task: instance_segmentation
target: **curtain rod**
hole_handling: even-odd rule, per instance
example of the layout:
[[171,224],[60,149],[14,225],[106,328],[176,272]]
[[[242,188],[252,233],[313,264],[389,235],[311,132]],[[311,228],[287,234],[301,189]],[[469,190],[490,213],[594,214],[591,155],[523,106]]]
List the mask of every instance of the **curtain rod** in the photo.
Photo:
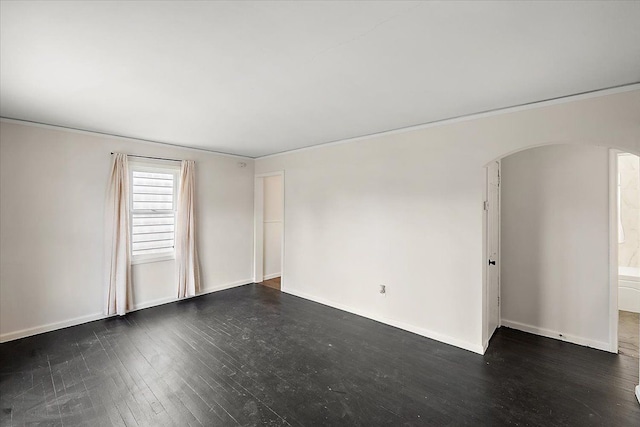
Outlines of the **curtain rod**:
[[[166,158],[154,157],[143,156],[137,155],[127,155],[127,157],[132,157],[149,159],[160,160],[171,161],[178,162],[182,162],[182,160]],[[113,153],[115,152],[111,152],[111,155],[115,154]]]

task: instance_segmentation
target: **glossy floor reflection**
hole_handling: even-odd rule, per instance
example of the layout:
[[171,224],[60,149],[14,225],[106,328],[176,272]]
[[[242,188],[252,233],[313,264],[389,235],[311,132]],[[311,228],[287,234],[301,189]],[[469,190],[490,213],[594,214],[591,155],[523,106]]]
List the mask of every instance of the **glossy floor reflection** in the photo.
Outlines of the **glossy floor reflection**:
[[485,357],[296,297],[259,285],[249,285],[188,300],[132,313],[124,317],[95,322],[0,345],[0,425],[39,423],[50,425],[308,425],[546,425],[592,425],[639,426],[640,408],[632,390],[638,382],[638,359],[590,349],[507,329],[498,330]]

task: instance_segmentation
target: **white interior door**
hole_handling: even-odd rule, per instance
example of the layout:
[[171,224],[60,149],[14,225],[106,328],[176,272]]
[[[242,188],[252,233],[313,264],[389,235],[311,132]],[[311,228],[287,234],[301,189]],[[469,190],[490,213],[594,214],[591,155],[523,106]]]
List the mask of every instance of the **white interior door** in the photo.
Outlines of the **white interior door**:
[[500,266],[499,262],[500,240],[500,162],[493,162],[487,169],[487,203],[486,207],[487,213],[487,248],[486,252],[487,256],[487,267],[486,271],[487,277],[488,325],[487,338],[489,339],[500,324]]

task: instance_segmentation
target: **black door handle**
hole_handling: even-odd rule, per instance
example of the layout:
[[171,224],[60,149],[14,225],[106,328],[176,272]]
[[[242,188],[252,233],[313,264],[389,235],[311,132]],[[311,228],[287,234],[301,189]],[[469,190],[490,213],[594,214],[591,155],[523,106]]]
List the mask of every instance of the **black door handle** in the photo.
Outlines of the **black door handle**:
[[496,265],[496,261],[489,260],[488,263],[489,261],[489,265]]

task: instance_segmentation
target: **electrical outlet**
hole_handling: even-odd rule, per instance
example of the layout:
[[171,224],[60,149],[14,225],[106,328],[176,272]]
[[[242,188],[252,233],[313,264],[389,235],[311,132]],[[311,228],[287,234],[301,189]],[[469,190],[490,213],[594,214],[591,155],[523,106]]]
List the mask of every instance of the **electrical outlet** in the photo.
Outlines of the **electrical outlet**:
[[386,292],[386,285],[380,285],[380,292],[381,294],[385,294]]

